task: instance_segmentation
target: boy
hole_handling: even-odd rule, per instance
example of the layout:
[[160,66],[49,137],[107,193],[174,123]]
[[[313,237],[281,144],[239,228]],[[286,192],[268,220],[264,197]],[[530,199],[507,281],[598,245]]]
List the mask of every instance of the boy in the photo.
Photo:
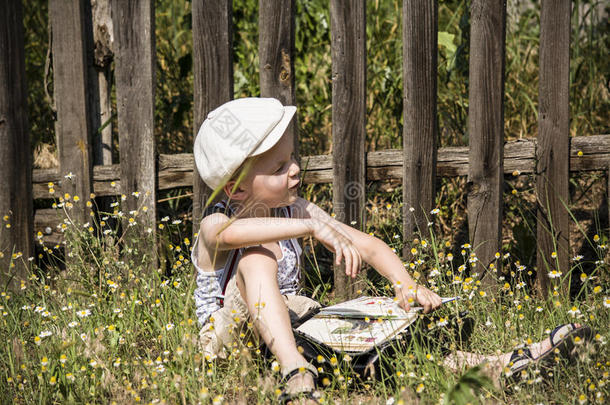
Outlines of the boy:
[[[227,197],[202,219],[198,236],[193,248],[192,261],[198,273],[195,295],[198,319],[203,327],[200,336],[204,354],[212,356],[222,353],[222,348],[232,344],[232,331],[249,320],[281,365],[286,396],[313,391],[315,387],[316,368],[309,364],[298,351],[291,327],[291,318],[298,317],[320,304],[298,294],[300,248],[296,238],[312,236],[336,254],[336,263],[345,262],[346,274],[355,278],[363,260],[393,283],[398,303],[408,311],[411,303],[418,302],[427,313],[441,305],[440,297],[425,287],[417,285],[405,269],[401,261],[384,242],[337,221],[318,207],[298,196],[300,170],[293,153],[293,139],[284,133],[296,111],[295,107],[282,105],[278,100],[267,98],[245,98],[228,102],[210,113],[202,125],[195,141],[194,154],[198,172],[212,190],[222,189]],[[458,356],[447,364],[454,367],[489,360],[496,361],[504,367],[511,355],[487,357],[458,352]],[[537,359],[557,342],[550,341],[531,350],[539,355],[517,360]],[[580,328],[575,325],[568,333]]]

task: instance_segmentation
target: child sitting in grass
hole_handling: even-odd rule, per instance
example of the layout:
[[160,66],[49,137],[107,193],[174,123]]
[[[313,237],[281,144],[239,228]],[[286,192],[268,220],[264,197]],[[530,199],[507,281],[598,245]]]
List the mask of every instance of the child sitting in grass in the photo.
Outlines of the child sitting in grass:
[[[244,98],[228,102],[211,112],[200,128],[194,147],[195,163],[203,181],[213,190],[222,190],[227,197],[204,214],[192,254],[192,262],[197,270],[196,311],[201,326],[200,341],[205,356],[222,356],[225,347],[230,350],[243,325],[251,326],[277,358],[282,370],[285,399],[300,394],[314,395],[317,371],[298,351],[290,322],[320,305],[316,302],[299,294],[300,262],[301,251],[297,238],[312,236],[336,255],[336,263],[345,262],[346,274],[355,278],[364,260],[392,283],[398,303],[407,311],[415,301],[428,313],[441,305],[441,298],[429,289],[416,283],[406,270],[398,256],[381,240],[337,221],[314,204],[298,196],[300,168],[294,157],[294,139],[285,132],[297,109],[292,106],[284,106],[277,100],[270,98]],[[446,359],[447,366],[457,369],[465,365],[471,366],[487,361],[502,369],[508,367],[513,373],[549,356],[553,349],[569,350],[572,337],[591,333],[588,328],[570,324],[557,327],[550,338],[527,349],[496,356],[485,356],[460,351]]]

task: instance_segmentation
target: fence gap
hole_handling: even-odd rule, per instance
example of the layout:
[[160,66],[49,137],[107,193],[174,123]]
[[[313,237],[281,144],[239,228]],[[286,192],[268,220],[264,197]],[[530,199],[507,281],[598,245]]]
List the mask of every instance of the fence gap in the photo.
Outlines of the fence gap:
[[[366,162],[365,158],[366,116],[366,12],[364,0],[354,1],[331,0],[330,8],[331,22],[332,93],[332,131],[333,153],[333,206],[337,219],[360,229],[364,229],[365,219],[365,176]],[[344,265],[334,271],[334,285],[336,297],[343,299],[354,295],[356,287],[345,274]]]
[[[196,136],[201,125],[210,111],[232,99],[234,90],[233,82],[232,29],[232,0],[225,0],[209,1],[195,0],[192,4],[194,95],[194,136]],[[198,227],[206,201],[212,192],[201,179],[195,166],[194,168],[193,179],[193,208],[192,215],[194,227],[192,232],[198,232]]]
[[[4,291],[7,287],[14,291],[19,291],[20,281],[26,278],[26,268],[22,265],[33,253],[33,227],[32,168],[29,131],[27,117],[27,93],[25,73],[25,58],[23,24],[23,12],[20,0],[9,0],[4,6],[5,10],[0,15],[0,58],[0,146],[0,176],[5,182],[0,197],[0,259],[0,290]],[[14,261],[15,265],[11,267],[12,253],[22,252],[23,257]]]
[[71,219],[81,223],[88,220],[84,201],[88,199],[92,190],[92,164],[89,92],[87,77],[85,20],[85,1],[49,0],[49,12],[52,30],[54,100],[58,119],[55,126],[60,170],[61,193],[69,193],[71,197],[78,196],[81,202],[74,203],[70,213]]
[[92,53],[89,80],[98,91],[94,93],[94,101],[97,112],[93,116],[93,165],[112,165],[112,99],[111,95],[112,89],[112,78],[113,42],[114,37],[110,4],[112,0],[97,0],[91,4],[91,18],[93,42],[90,51]]
[[[122,204],[123,213],[138,211],[135,220],[139,229],[151,228],[155,230],[156,218],[156,171],[154,129],[155,44],[154,33],[154,2],[150,0],[141,0],[130,2],[119,0],[113,0],[111,5],[115,45],[115,70],[121,178],[121,191],[127,198]],[[152,255],[156,258],[156,244],[152,238]],[[149,237],[154,238],[155,232],[151,232]],[[131,225],[126,220],[125,225]],[[138,246],[129,246],[135,249]]]
[[503,129],[504,125],[503,102],[504,93],[506,4],[504,0],[473,0],[471,7],[469,90],[469,110],[468,114],[469,148],[468,192],[467,203],[470,241],[478,259],[478,271],[482,278],[483,288],[494,292],[498,285],[488,267],[493,263],[497,268],[501,262],[496,260],[495,253],[501,251],[503,191]]
[[[546,297],[548,290],[549,282],[548,271],[557,270],[567,275],[569,270],[569,215],[567,211],[569,200],[569,76],[570,62],[569,58],[571,2],[567,0],[551,1],[543,0],[541,4],[539,111],[539,130],[537,151],[536,184],[536,191],[538,202],[537,225],[537,286],[540,293]],[[557,256],[553,259],[552,252],[556,252]]]
[[[295,21],[295,0],[259,0],[259,49],[261,97],[275,97],[285,105],[296,105],[294,65]],[[295,116],[285,133],[293,135],[295,155],[298,156],[298,144],[297,120]]]
[[[427,223],[435,203],[435,192],[438,126],[437,121],[437,90],[438,4],[436,0],[429,0],[422,2],[415,2],[403,0],[403,69],[404,97],[403,118],[404,122],[403,135],[404,172],[403,177],[403,240],[408,241],[418,229],[425,235],[429,233]],[[406,243],[402,253],[406,257],[411,257],[409,248]]]

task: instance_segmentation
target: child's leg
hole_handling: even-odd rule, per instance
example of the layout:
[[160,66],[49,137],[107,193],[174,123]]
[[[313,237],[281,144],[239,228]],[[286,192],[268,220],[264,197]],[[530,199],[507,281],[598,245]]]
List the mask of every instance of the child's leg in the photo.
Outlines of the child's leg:
[[[493,377],[499,377],[502,371],[509,363],[512,352],[497,354],[499,355],[485,355],[461,351],[457,351],[444,358],[444,365],[455,372],[465,367],[472,367],[485,362],[487,363],[487,369]],[[550,337],[540,342],[534,343],[528,347],[531,352],[532,359],[535,359],[548,352],[553,346]],[[581,324],[574,324],[575,328],[580,328]]]
[[[271,351],[278,359],[283,371],[288,371],[300,367],[312,368],[308,362],[298,351],[292,330],[288,311],[284,299],[280,293],[277,281],[277,262],[274,255],[266,249],[259,247],[247,249],[242,256],[238,265],[237,284],[257,331]],[[302,388],[313,388],[313,380],[309,374],[303,374],[298,385],[302,385]]]

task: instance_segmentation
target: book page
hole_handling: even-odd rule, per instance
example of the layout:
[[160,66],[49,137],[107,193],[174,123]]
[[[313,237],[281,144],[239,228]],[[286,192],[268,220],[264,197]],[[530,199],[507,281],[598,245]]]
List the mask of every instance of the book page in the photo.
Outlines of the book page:
[[[371,297],[365,296],[321,309],[319,313],[296,329],[316,340],[337,350],[355,352],[368,350],[392,338],[404,330],[417,319],[421,307],[411,307],[410,312],[404,311],[392,297]],[[443,298],[443,303],[455,300],[460,297]]]

